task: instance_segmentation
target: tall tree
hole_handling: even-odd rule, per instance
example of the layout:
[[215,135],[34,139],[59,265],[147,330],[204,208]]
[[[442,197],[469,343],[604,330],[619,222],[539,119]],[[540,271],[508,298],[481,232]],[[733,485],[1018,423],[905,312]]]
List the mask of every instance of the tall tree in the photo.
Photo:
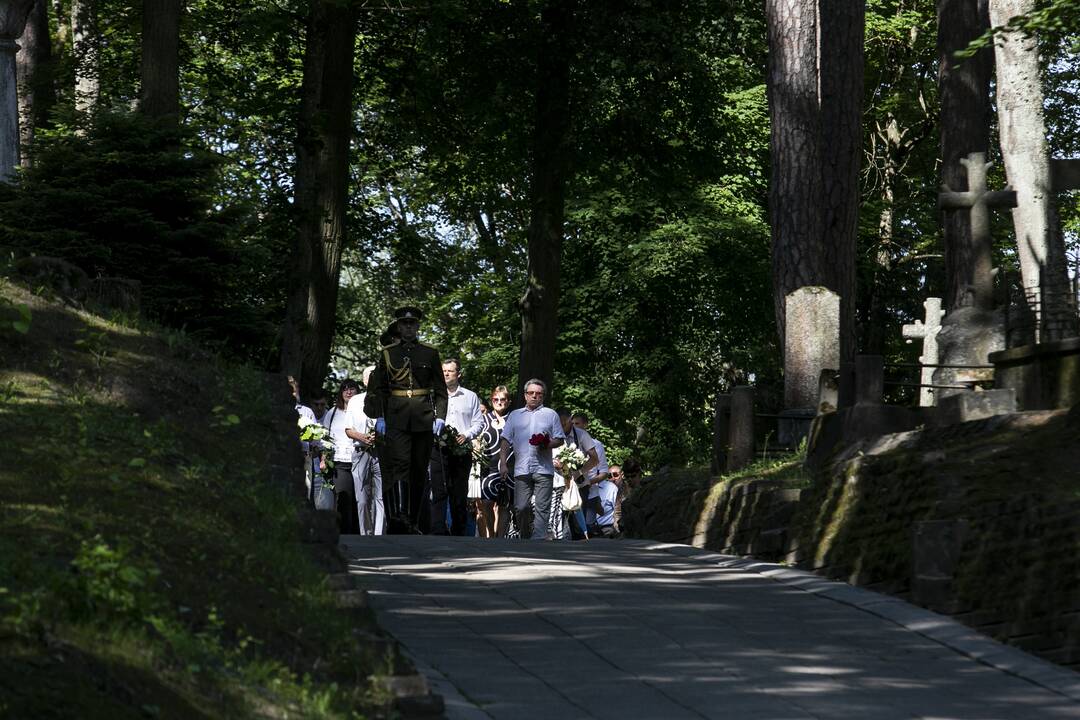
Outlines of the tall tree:
[[292,268],[283,337],[282,369],[297,378],[306,394],[321,386],[326,375],[334,333],[341,258],[346,238],[347,189],[352,118],[353,65],[357,18],[351,4],[325,0],[312,0],[308,18],[298,135],[296,145],[295,207],[297,227],[291,261]]
[[74,98],[76,110],[82,113],[91,113],[96,109],[100,93],[100,38],[98,30],[96,0],[72,0],[70,14],[72,46],[75,74]]
[[37,128],[46,124],[49,111],[56,99],[53,87],[51,42],[47,0],[35,0],[18,43],[20,48],[16,57],[21,151],[21,164],[26,168],[30,163],[30,149]]
[[865,0],[819,0],[820,31],[818,41],[820,89],[821,135],[822,242],[832,277],[828,285],[840,295],[840,357],[842,363],[852,365],[857,348],[855,315],[856,301],[855,273],[860,191],[859,174],[862,156],[862,110],[864,75]]
[[179,55],[180,21],[184,0],[143,0],[141,66],[142,85],[141,90],[140,111],[148,117],[179,119]]
[[858,210],[858,172],[861,155],[861,116],[865,3],[836,0],[820,0],[812,4],[798,0],[766,0],[769,52],[767,81],[771,128],[770,220],[773,250],[774,305],[778,328],[783,342],[786,295],[804,285],[818,285],[830,288],[841,296],[841,361],[853,360],[855,345],[854,317],[855,297],[854,266]]
[[[994,57],[987,48],[966,59],[958,59],[955,55],[989,28],[987,0],[937,0],[938,34],[937,38],[940,112],[940,147],[943,184],[955,191],[967,190],[967,174],[959,160],[974,152],[988,153],[991,104],[989,89]],[[946,285],[945,311],[967,306],[989,309],[993,305],[992,289],[989,285],[991,247],[978,247],[973,243],[968,212],[948,212],[943,214]]]
[[[1072,333],[1075,320],[1069,309],[1071,299],[1064,244],[1054,203],[1050,169],[1050,155],[1043,110],[1044,98],[1037,37],[1019,32],[1003,32],[995,37],[996,89],[1000,145],[1009,184],[1017,193],[1017,206],[1012,211],[1024,294],[1039,320],[1038,340],[1050,340]],[[996,27],[1006,25],[1035,10],[1035,0],[990,0],[989,13],[991,24]]]
[[16,40],[22,33],[34,0],[8,0],[0,4],[0,181],[7,180],[19,163],[19,119],[17,89],[16,52],[17,48]]
[[[564,228],[566,187],[570,170],[570,55],[572,50],[568,34],[573,26],[574,0],[552,0],[541,9],[535,116],[531,153],[530,218],[527,234],[528,264],[525,292],[520,302],[522,326],[518,377],[520,386],[530,378],[540,378],[550,383],[553,377],[558,326],[557,318],[560,287],[560,268]],[[515,401],[520,403],[520,393],[514,393]]]

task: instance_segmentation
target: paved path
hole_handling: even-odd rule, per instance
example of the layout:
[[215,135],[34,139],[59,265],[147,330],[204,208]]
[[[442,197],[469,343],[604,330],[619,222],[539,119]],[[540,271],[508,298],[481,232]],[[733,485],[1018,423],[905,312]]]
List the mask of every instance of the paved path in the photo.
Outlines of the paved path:
[[784,568],[678,546],[640,541],[554,543],[406,536],[363,538],[342,538],[351,572],[361,574],[383,627],[398,639],[446,700],[448,718],[558,719],[607,718],[614,720],[712,718],[731,720],[803,720],[814,718],[965,720],[1080,718],[1080,676],[998,644],[947,619],[898,600]]

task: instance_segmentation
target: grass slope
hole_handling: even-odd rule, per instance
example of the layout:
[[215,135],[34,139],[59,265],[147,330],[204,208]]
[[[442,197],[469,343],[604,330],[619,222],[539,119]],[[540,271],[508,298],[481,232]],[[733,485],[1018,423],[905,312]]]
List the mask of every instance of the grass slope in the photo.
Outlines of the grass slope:
[[[370,616],[336,609],[324,572],[300,542],[296,503],[268,482],[271,450],[286,439],[274,436],[266,376],[221,362],[178,333],[114,322],[46,300],[0,279],[0,589],[0,718],[130,718],[357,717],[376,704],[367,678],[384,664],[360,637],[374,625]],[[11,325],[21,304],[32,312],[28,334]]]

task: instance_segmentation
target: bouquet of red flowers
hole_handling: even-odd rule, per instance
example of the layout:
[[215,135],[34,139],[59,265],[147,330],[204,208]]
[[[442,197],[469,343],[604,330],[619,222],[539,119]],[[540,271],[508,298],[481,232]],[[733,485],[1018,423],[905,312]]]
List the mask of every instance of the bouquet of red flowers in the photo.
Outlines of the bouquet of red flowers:
[[532,435],[529,441],[530,445],[537,447],[541,449],[546,449],[550,443],[550,435],[547,433],[537,433]]

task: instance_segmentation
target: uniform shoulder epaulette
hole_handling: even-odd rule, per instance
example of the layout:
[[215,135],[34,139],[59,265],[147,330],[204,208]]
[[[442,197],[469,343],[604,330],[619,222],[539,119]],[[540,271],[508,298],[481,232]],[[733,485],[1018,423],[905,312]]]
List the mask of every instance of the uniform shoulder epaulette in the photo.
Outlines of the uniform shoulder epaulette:
[[400,338],[396,338],[391,342],[387,344],[379,346],[382,351],[383,350],[399,345],[401,341]]
[[426,348],[437,351],[437,348],[429,344],[425,343],[421,341],[418,341],[417,344]]

